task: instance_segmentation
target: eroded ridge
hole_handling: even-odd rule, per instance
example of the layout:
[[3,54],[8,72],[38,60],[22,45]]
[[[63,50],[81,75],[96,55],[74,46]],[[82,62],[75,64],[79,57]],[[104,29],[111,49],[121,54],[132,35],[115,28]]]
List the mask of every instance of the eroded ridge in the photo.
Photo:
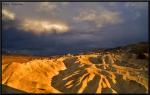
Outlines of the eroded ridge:
[[[2,83],[5,85],[28,92],[33,93],[43,93],[54,92],[59,93],[59,91],[55,89],[50,85],[51,81],[51,78],[59,73],[59,70],[63,70],[66,69],[64,63],[60,61],[58,59],[58,61],[46,59],[42,60],[37,59],[37,60],[30,61],[26,63],[21,63],[23,64],[17,63],[15,62],[8,66],[2,67],[4,68],[2,72],[3,72],[2,77]],[[8,70],[5,70],[6,69]]]
[[[126,55],[116,55],[112,53],[110,53],[101,55],[100,54],[96,55],[83,55],[77,56],[70,58],[65,59],[64,62],[65,65],[68,65],[66,70],[59,72],[61,73],[53,78],[54,81],[56,80],[60,82],[58,83],[52,82],[52,86],[63,92],[74,93],[140,93],[147,92],[148,90],[148,77],[145,77],[146,73],[143,75],[143,72],[147,72],[142,69],[140,69],[122,66],[121,67],[122,63],[121,63],[123,59],[121,57]],[[76,63],[76,69],[68,69],[71,68],[71,65],[75,65]],[[133,86],[135,89],[132,88]],[[131,90],[132,89],[132,91],[128,91]]]
[[[24,91],[30,93],[147,93],[148,91],[148,69],[147,65],[149,60],[144,57],[140,59],[136,54],[120,52],[118,53],[107,52],[105,53],[93,53],[89,54],[71,55],[65,55],[61,57],[54,58],[36,59],[24,63],[14,62],[2,65],[2,84],[12,87],[16,89]],[[147,58],[148,58],[148,54],[146,54]]]

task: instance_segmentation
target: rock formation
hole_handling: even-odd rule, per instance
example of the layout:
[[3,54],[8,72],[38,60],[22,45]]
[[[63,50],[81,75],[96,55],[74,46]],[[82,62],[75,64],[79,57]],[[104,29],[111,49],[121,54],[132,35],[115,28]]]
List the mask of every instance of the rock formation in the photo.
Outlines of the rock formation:
[[[147,93],[148,91],[148,60],[149,58],[148,51],[142,51],[138,52],[139,50],[136,51],[137,47],[133,46],[135,47],[131,46],[114,50],[103,51],[96,53],[95,52],[87,54],[80,54],[76,55],[66,56],[65,55],[57,58],[48,58],[38,59],[40,58],[29,60],[31,61],[21,63],[13,61],[8,63],[2,64],[2,83],[4,86],[8,86],[25,92],[28,93]],[[3,87],[3,93],[9,93],[9,89]],[[146,49],[141,48],[144,50]],[[11,93],[15,93],[15,90],[14,92]]]

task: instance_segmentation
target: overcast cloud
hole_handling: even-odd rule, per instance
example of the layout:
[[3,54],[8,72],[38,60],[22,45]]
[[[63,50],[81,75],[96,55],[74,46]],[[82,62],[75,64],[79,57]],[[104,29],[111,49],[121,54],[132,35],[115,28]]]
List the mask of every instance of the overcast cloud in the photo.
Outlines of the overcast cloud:
[[98,48],[111,48],[123,45],[135,43],[144,41],[148,41],[148,2],[4,2],[2,8],[2,22],[3,26],[2,35],[2,49],[8,51],[20,53],[42,55],[49,55],[69,53],[74,53],[86,50]]

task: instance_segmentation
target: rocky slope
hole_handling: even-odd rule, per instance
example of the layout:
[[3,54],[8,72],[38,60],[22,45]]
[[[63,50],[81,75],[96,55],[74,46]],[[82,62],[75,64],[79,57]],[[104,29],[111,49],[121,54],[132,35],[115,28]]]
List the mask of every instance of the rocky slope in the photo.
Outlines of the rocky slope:
[[[148,44],[142,43],[141,44],[137,44],[119,48],[97,52],[94,52],[83,54],[72,55],[70,54],[58,57],[48,58],[35,58],[31,60],[23,62],[15,61],[4,63],[8,60],[6,56],[5,60],[3,57],[2,70],[2,75],[3,93],[24,93],[22,92],[29,93],[148,93],[148,61],[149,57],[148,50]],[[8,86],[18,90],[9,91]]]

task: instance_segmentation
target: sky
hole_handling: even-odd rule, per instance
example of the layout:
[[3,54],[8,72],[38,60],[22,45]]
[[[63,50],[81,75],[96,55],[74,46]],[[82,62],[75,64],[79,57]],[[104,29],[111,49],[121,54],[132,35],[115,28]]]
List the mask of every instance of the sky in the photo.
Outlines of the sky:
[[114,48],[120,46],[141,42],[148,42],[148,2],[3,2],[2,5],[2,50],[5,51],[20,54],[43,55],[54,55],[70,53],[76,53],[80,52],[94,49],[109,48]]

